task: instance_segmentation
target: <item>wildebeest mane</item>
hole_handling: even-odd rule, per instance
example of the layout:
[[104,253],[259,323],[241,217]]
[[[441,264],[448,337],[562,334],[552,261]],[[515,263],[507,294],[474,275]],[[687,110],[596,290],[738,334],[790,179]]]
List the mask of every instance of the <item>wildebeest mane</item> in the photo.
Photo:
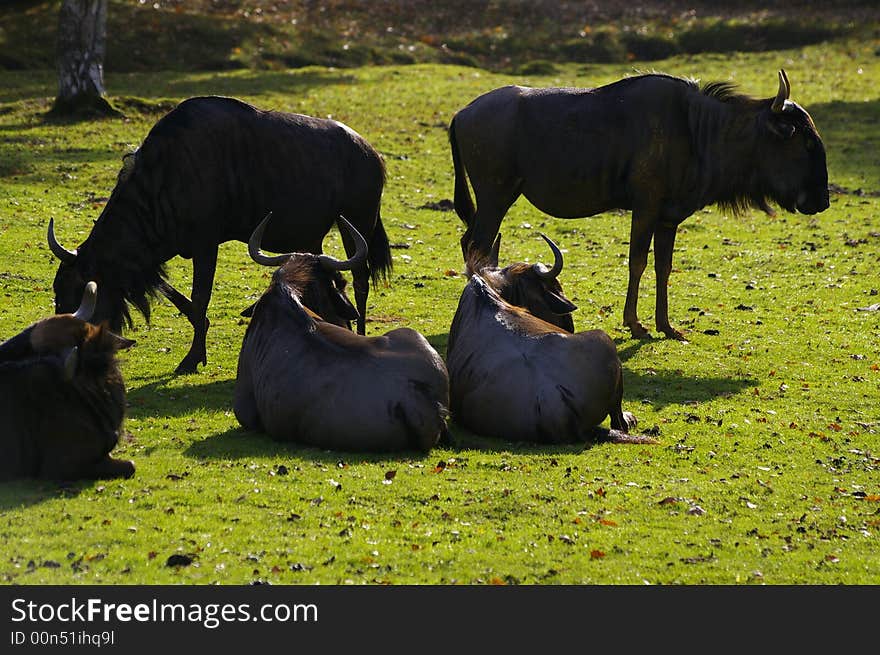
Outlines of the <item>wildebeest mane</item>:
[[[128,305],[134,306],[149,323],[151,312],[151,302],[160,295],[161,290],[167,283],[167,269],[160,253],[176,240],[164,226],[175,224],[167,214],[168,205],[149,196],[156,195],[142,179],[150,173],[144,170],[144,159],[139,152],[125,155],[118,180],[104,209],[96,222],[89,239],[94,245],[91,255],[94,259],[95,272],[100,278],[104,289],[115,289],[122,300],[117,309],[129,329],[133,323]],[[155,212],[151,211],[151,207],[160,208]]]
[[688,104],[688,118],[692,145],[698,158],[697,189],[697,207],[715,204],[737,216],[754,208],[773,214],[773,210],[768,206],[769,194],[760,186],[753,164],[756,136],[754,130],[754,113],[764,101],[739,93],[735,84],[727,81],[711,81],[700,86],[694,81],[687,81],[692,90]]

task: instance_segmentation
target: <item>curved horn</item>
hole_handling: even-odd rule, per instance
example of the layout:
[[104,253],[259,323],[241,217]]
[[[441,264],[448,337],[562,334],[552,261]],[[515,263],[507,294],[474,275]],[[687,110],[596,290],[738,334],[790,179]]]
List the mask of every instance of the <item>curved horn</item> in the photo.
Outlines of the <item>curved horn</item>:
[[85,287],[81,303],[79,307],[73,315],[76,318],[83,321],[89,321],[94,313],[96,302],[97,284],[93,281],[89,281]]
[[250,256],[256,263],[267,266],[280,266],[290,257],[291,253],[272,256],[265,255],[260,249],[261,240],[269,220],[273,214],[270,211],[267,215],[255,229],[252,234],[248,242],[248,252]]
[[47,238],[50,249],[55,256],[63,263],[71,264],[75,262],[77,257],[77,252],[68,250],[62,246],[58,242],[54,234],[54,218],[50,218],[48,228]]
[[552,240],[542,233],[540,235],[547,243],[553,252],[555,260],[552,268],[548,270],[542,265],[534,263],[533,268],[535,272],[539,277],[548,279],[557,277],[562,270],[563,264],[563,257],[561,251]]
[[328,255],[320,255],[318,259],[322,265],[326,270],[334,270],[338,271],[351,270],[363,264],[367,256],[368,247],[365,239],[344,217],[340,215],[338,221],[340,228],[344,226],[355,241],[357,247],[354,255],[346,261],[341,261]]
[[779,113],[783,111],[785,101],[790,97],[790,85],[784,69],[780,69],[778,73],[779,81],[779,88],[776,96],[771,106],[771,110],[775,113]]

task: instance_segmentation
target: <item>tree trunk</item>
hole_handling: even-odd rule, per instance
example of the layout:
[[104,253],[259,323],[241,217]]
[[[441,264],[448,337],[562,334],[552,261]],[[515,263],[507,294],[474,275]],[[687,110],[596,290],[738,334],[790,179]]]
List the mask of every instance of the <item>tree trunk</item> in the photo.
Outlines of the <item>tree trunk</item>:
[[117,116],[121,114],[104,98],[103,63],[106,46],[106,28],[107,0],[63,0],[59,16],[58,39],[59,91],[50,114],[61,116],[82,115]]

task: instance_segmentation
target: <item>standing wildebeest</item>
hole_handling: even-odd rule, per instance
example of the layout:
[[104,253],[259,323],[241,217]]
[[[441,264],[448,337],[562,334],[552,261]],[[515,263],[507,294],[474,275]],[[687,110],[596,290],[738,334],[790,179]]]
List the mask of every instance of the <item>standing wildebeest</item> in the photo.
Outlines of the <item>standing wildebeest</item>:
[[[700,88],[695,82],[661,74],[640,75],[594,89],[503,87],[478,97],[455,115],[448,128],[455,173],[455,210],[468,227],[460,241],[466,258],[470,247],[487,253],[505,213],[521,194],[542,211],[560,218],[586,217],[615,208],[632,209],[629,251],[629,276],[623,321],[634,337],[648,336],[637,315],[638,290],[652,238],[655,246],[656,328],[671,338],[684,338],[668,321],[667,287],[677,226],[693,212],[715,202],[738,213],[752,206],[772,213],[767,201],[774,201],[790,212],[819,213],[829,206],[826,161],[823,143],[807,111],[788,99],[791,90],[784,71],[779,71],[779,91],[774,99],[755,99],[735,93],[733,84],[715,81]],[[467,176],[475,192],[476,210],[467,187]]]
[[[67,251],[57,242],[50,219],[48,237],[51,250],[61,261],[54,283],[57,312],[70,311],[88,278],[100,283],[96,321],[108,320],[111,330],[120,331],[124,322],[131,324],[127,303],[132,304],[149,320],[150,297],[162,293],[187,317],[195,330],[191,347],[177,368],[178,373],[195,372],[199,362],[206,363],[207,312],[216,267],[219,244],[232,240],[246,242],[256,225],[256,218],[274,210],[276,217],[266,235],[266,246],[276,250],[302,250],[320,254],[323,240],[339,214],[345,214],[369,241],[369,258],[352,270],[358,312],[357,329],[363,335],[370,276],[374,284],[391,269],[391,257],[387,236],[380,218],[380,203],[385,177],[384,163],[376,150],[357,133],[337,121],[259,109],[230,97],[196,97],[183,102],[156,123],[137,152],[125,164],[109,200],[87,238],[76,251]],[[192,302],[166,281],[164,263],[176,255],[193,259]],[[355,251],[352,239],[343,233],[343,243],[349,256]]]
[[264,431],[276,440],[293,441],[323,448],[354,451],[430,450],[445,433],[449,391],[448,375],[442,359],[423,336],[410,328],[398,328],[378,337],[365,337],[325,320],[338,312],[340,291],[327,273],[356,267],[367,255],[367,243],[342,216],[339,220],[357,244],[356,253],[345,263],[328,256],[296,253],[266,257],[259,249],[267,218],[258,226],[249,242],[249,253],[256,263],[278,267],[267,290],[256,303],[240,351],[235,389],[234,410],[239,423],[247,429]]
[[[588,440],[596,434],[606,432],[598,427],[609,415],[611,428],[605,436],[616,443],[656,443],[648,437],[628,434],[636,419],[622,409],[623,386],[622,366],[613,341],[601,330],[572,333],[537,317],[526,307],[513,305],[501,296],[496,286],[498,277],[492,268],[485,276],[478,262],[467,267],[473,272],[462,294],[450,329],[447,352],[452,419],[475,433],[509,440],[548,443],[563,443]],[[556,262],[553,269],[562,269],[561,254],[553,245]]]
[[95,307],[96,285],[91,281],[85,288],[81,304],[75,313],[58,315],[40,321],[0,345],[0,420],[4,424],[0,434],[0,481],[24,477],[62,480],[125,477],[134,475],[134,463],[110,458],[109,453],[117,444],[125,409],[125,387],[115,356],[118,350],[130,347],[134,342],[115,335],[103,325],[96,326],[88,322]]

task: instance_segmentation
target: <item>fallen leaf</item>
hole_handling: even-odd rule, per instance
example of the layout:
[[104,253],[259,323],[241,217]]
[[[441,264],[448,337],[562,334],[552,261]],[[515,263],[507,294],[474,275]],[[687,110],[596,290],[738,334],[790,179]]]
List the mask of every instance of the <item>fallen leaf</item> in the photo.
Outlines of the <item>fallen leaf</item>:
[[605,557],[606,553],[603,551],[596,549],[592,550],[591,549],[590,555],[591,559],[600,559]]

